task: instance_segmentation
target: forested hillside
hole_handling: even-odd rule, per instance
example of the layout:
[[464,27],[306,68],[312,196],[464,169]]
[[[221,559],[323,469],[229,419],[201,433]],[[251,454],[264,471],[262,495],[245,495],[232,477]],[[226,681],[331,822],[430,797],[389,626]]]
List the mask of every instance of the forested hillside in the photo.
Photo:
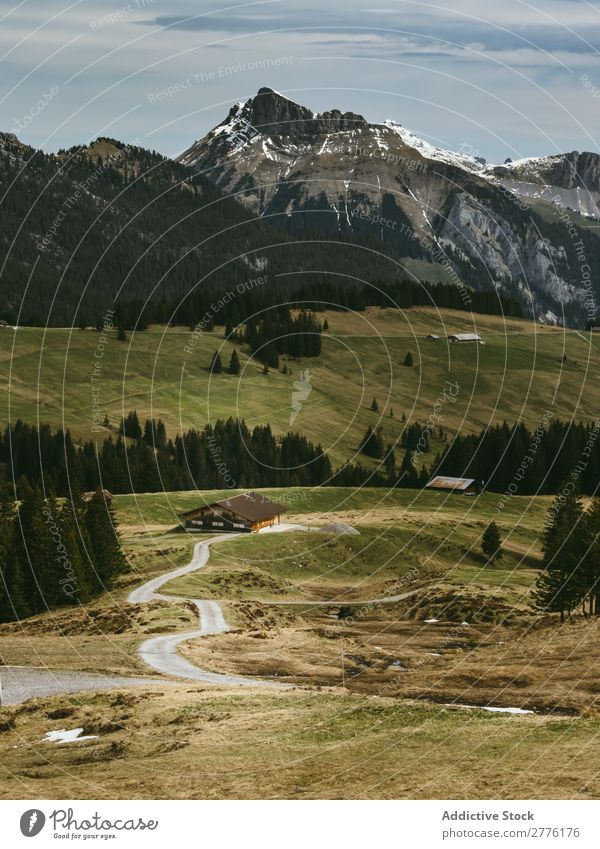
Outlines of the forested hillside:
[[317,291],[335,275],[338,283],[351,288],[358,280],[379,284],[406,279],[406,271],[379,242],[365,235],[335,234],[325,239],[308,231],[296,236],[285,234],[242,208],[235,200],[226,197],[204,177],[156,153],[108,139],[99,139],[89,147],[78,146],[54,155],[31,149],[9,134],[0,134],[0,244],[2,248],[0,318],[19,324],[61,326],[95,326],[110,309],[116,308],[116,322],[128,325],[171,321],[192,324],[202,318],[205,300],[215,292],[242,286],[252,288],[252,281],[261,275],[270,288],[286,293],[311,284]]

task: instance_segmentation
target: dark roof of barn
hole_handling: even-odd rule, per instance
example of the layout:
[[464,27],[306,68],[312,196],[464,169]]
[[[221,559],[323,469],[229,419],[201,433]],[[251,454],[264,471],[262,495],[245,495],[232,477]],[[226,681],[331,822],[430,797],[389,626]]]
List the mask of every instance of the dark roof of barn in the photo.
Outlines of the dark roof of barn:
[[[279,503],[271,500],[265,496],[254,492],[250,492],[217,501],[207,505],[202,505],[216,509],[220,508],[230,510],[241,516],[245,519],[252,522],[261,521],[287,511],[286,507]],[[182,516],[186,516],[198,512],[202,507],[185,512]]]
[[475,483],[475,479],[471,479],[446,476],[434,476],[426,485],[427,488],[445,489],[452,490],[465,490]]

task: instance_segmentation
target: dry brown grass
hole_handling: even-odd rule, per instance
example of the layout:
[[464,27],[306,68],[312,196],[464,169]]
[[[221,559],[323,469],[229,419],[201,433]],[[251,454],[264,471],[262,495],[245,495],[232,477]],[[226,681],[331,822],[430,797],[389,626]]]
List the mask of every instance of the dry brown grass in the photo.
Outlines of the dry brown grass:
[[138,657],[136,649],[146,636],[189,629],[197,624],[197,610],[193,605],[186,603],[153,602],[142,606],[123,604],[118,597],[112,599],[107,595],[92,605],[38,615],[18,623],[0,625],[0,664],[44,667],[57,670],[103,672],[113,674],[155,674]]
[[[459,703],[513,707],[585,715],[600,708],[600,684],[595,673],[600,663],[600,622],[578,620],[559,627],[555,618],[542,619],[513,607],[509,624],[496,622],[490,617],[468,622],[460,617],[449,620],[450,605],[446,605],[446,617],[435,623],[424,623],[424,617],[413,618],[420,599],[395,605],[350,609],[351,619],[337,619],[335,613],[325,610],[288,609],[284,620],[272,615],[273,607],[255,605],[248,614],[243,605],[231,608],[230,616],[240,627],[227,634],[187,642],[179,650],[193,662],[204,668],[307,685],[340,685],[342,681],[341,637],[344,650],[346,687],[354,692]],[[462,611],[469,596],[461,598]]]
[[435,669],[422,668],[409,678],[401,679],[393,694],[401,697],[421,695],[438,700],[483,704],[516,705],[531,709],[552,710],[583,715],[600,714],[600,683],[597,672],[600,662],[600,622],[578,619],[558,627],[555,617],[530,628],[520,628],[502,635],[505,639],[446,658],[435,658]]
[[[594,670],[600,658],[597,622],[576,622],[560,628],[531,614],[527,598],[535,572],[528,568],[483,568],[473,559],[436,576],[412,599],[397,604],[350,606],[347,618],[337,619],[337,608],[312,609],[241,600],[224,610],[235,631],[186,643],[180,650],[201,667],[298,683],[306,689],[278,691],[226,689],[189,683],[55,697],[0,709],[0,797],[18,798],[596,798],[600,791],[596,747],[600,726]],[[147,635],[188,629],[196,620],[195,609],[183,601],[130,606],[123,602],[130,585],[186,561],[193,541],[185,537],[147,540],[129,527],[127,545],[136,569],[113,592],[80,609],[61,611],[0,628],[2,662],[118,674],[153,674],[137,658],[136,647]],[[476,703],[572,711],[579,716],[507,716],[440,706],[434,702]],[[41,742],[46,731],[80,726],[97,739],[63,746]],[[475,519],[463,522],[465,539],[477,531]],[[343,690],[340,636],[343,640],[345,661]],[[433,614],[442,621],[431,625],[422,621]],[[311,578],[310,589],[317,591],[320,584]]]
[[[600,789],[596,744],[600,721],[596,719],[561,719],[556,717],[491,715],[478,711],[446,710],[439,706],[330,691],[239,692],[185,685],[150,691],[100,693],[40,700],[0,711],[0,795],[4,798],[456,798],[597,798]],[[86,742],[60,745],[41,742],[46,731],[80,726],[98,738]]]

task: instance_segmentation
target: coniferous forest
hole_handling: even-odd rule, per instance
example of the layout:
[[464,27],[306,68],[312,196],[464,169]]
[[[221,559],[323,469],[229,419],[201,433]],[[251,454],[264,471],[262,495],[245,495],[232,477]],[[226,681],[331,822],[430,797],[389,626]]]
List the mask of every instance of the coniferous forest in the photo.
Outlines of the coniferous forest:
[[79,497],[57,501],[52,495],[44,495],[41,489],[22,480],[19,489],[19,502],[14,501],[14,491],[5,484],[0,487],[0,622],[18,620],[52,608],[81,603],[110,588],[116,577],[129,568],[120,543],[117,524],[110,504],[99,489],[86,503]]
[[579,606],[584,616],[600,616],[600,499],[595,498],[585,510],[581,500],[572,489],[566,488],[557,495],[548,513],[542,539],[543,545],[544,571],[537,580],[535,599],[538,608],[547,612],[558,612],[562,621]]
[[[267,425],[249,429],[245,423],[231,418],[169,439],[162,421],[147,420],[142,424],[133,410],[121,422],[118,435],[105,441],[98,450],[91,442],[77,447],[68,433],[18,422],[0,436],[0,458],[9,480],[0,486],[0,621],[10,621],[55,607],[87,601],[104,590],[127,568],[112,507],[100,488],[114,493],[314,485],[423,487],[434,473],[473,477],[498,494],[498,513],[514,495],[556,494],[543,536],[544,570],[537,582],[535,601],[541,610],[568,615],[580,605],[587,615],[600,615],[600,549],[600,505],[595,499],[585,512],[578,494],[595,495],[600,474],[599,426],[557,422],[531,432],[523,423],[511,427],[504,423],[474,436],[455,436],[442,455],[421,466],[416,461],[416,448],[421,430],[417,422],[407,428],[399,445],[385,445],[378,430],[369,429],[362,442],[361,452],[378,463],[367,466],[357,462],[333,471],[326,453],[299,434],[289,433],[278,439]],[[81,497],[82,491],[96,491],[86,502]],[[427,443],[421,459],[432,454]],[[398,463],[396,451],[403,451]]]
[[509,498],[515,495],[555,495],[566,480],[574,477],[577,493],[595,495],[600,474],[600,425],[555,421],[534,430],[521,423],[511,426],[505,423],[490,427],[476,435],[455,435],[441,454],[433,455],[427,431],[417,422],[407,426],[397,444],[384,443],[380,430],[368,428],[357,448],[376,464],[347,463],[334,471],[324,450],[296,432],[276,436],[268,424],[250,429],[243,420],[229,418],[169,437],[161,419],[140,421],[135,410],[122,419],[117,433],[97,447],[91,442],[76,446],[69,432],[52,432],[48,425],[38,428],[18,420],[0,436],[0,462],[19,492],[21,485],[43,487],[57,496],[67,496],[72,492],[91,491],[100,486],[115,493],[282,486],[353,485],[423,487],[434,473],[475,479],[485,489]]
[[[244,299],[234,298],[223,310],[221,321],[237,324],[260,310],[285,302],[357,309],[372,305],[407,307],[426,304],[492,314],[523,315],[520,303],[491,289],[467,289],[468,299],[454,286],[406,278],[383,243],[365,234],[331,234],[326,241],[310,231],[288,234],[245,211],[234,199],[223,196],[206,177],[148,150],[103,137],[90,147],[80,145],[51,156],[22,144],[14,136],[0,134],[0,182],[7,187],[2,206],[0,242],[7,250],[0,301],[0,319],[26,326],[96,326],[110,307],[115,309],[115,324],[126,329],[143,329],[149,322],[194,325],[203,321],[213,303],[228,292],[243,291]],[[413,239],[406,237],[406,256],[423,256]],[[290,267],[303,273],[303,285],[288,276]]]

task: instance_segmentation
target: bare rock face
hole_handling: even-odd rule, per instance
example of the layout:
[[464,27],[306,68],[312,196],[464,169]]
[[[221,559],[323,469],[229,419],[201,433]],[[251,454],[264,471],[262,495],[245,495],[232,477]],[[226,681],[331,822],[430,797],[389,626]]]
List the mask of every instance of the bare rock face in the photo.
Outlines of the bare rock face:
[[249,122],[263,134],[299,139],[308,138],[326,133],[331,133],[352,130],[360,126],[367,126],[367,122],[362,116],[351,113],[342,113],[338,110],[333,110],[316,115],[310,110],[288,99],[268,87],[263,87],[248,103],[247,115]]
[[527,159],[490,167],[489,171],[504,187],[530,201],[546,201],[588,217],[600,219],[600,155],[595,153],[573,151],[568,153]]
[[[353,233],[373,238],[407,262],[408,273],[417,267],[421,278],[461,281],[474,288],[489,288],[520,299],[526,311],[543,321],[584,322],[590,293],[581,277],[581,263],[573,235],[582,229],[586,255],[600,252],[600,240],[579,216],[600,217],[600,156],[592,153],[571,153],[488,166],[481,158],[434,147],[394,120],[372,125],[359,115],[334,109],[318,114],[269,88],[261,88],[255,97],[233,105],[226,119],[182,154],[178,160],[202,173],[256,214],[285,229]],[[572,216],[571,229],[565,225],[565,214]]]

